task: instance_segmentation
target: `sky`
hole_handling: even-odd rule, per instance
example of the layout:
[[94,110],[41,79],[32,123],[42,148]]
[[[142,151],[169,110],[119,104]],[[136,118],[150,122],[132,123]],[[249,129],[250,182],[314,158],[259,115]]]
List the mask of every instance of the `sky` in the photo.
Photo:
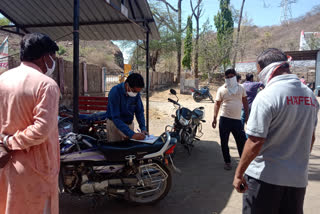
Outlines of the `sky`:
[[[261,27],[263,26],[280,25],[280,20],[282,13],[282,8],[279,6],[282,0],[246,0],[244,7],[244,13],[246,13],[249,18],[253,20],[253,24]],[[301,16],[305,14],[311,10],[315,6],[320,4],[320,0],[296,0],[297,3],[291,4],[292,18],[296,18]],[[217,14],[219,7],[219,0],[203,0],[204,12],[200,22],[203,23],[209,18],[210,23],[213,25],[213,17]],[[186,17],[191,14],[190,0],[183,0],[182,3],[183,16],[183,19],[187,19]],[[242,0],[230,0],[231,4],[235,9],[240,10],[242,2]],[[170,3],[175,6],[177,5],[177,0],[169,0]],[[194,5],[197,0],[193,0]],[[268,7],[264,7],[265,4]]]

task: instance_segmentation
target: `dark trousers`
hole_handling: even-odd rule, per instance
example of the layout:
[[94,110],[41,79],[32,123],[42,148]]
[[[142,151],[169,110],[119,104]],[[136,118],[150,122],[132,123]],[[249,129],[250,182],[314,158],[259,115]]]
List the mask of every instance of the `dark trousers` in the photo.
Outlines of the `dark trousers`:
[[275,185],[264,182],[256,179],[249,176],[245,175],[245,178],[248,185],[248,189],[243,195],[243,214],[303,214],[303,206],[306,188],[301,188],[282,186]]
[[219,132],[220,136],[222,153],[224,158],[225,163],[230,163],[231,161],[228,143],[230,132],[231,132],[235,140],[240,158],[247,138],[246,137],[241,121],[242,120],[238,120],[224,117],[221,116],[219,122]]

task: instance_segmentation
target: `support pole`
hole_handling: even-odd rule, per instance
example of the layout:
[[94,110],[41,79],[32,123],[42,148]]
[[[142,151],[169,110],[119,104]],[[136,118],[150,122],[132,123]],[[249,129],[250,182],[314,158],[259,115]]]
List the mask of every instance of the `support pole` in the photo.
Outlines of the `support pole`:
[[146,80],[147,78],[146,83],[146,119],[147,123],[146,128],[149,133],[149,31],[147,31],[146,34]]
[[79,88],[79,16],[80,0],[74,0],[74,11],[73,30],[74,28],[73,35],[73,40],[74,38],[73,47],[73,132],[77,133],[79,132],[78,127],[78,122],[79,118],[78,109]]

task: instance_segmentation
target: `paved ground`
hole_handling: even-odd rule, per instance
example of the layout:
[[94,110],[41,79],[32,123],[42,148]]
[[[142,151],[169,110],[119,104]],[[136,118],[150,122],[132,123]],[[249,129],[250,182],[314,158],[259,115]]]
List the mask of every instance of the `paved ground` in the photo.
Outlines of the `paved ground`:
[[[175,159],[176,165],[182,170],[182,174],[174,174],[172,189],[164,200],[153,206],[132,206],[125,202],[113,200],[101,202],[95,210],[91,208],[91,201],[82,199],[83,200],[67,197],[61,197],[60,204],[60,213],[75,213],[79,214],[86,213],[96,213],[139,214],[171,214],[175,213],[194,214],[234,214],[241,213],[242,205],[242,199],[240,194],[233,190],[232,183],[235,168],[239,159],[233,137],[230,138],[231,155],[233,156],[233,171],[225,171],[223,168],[223,161],[219,143],[218,130],[213,130],[211,126],[213,110],[213,104],[208,101],[199,103],[206,108],[206,119],[208,122],[203,125],[204,135],[201,142],[196,144],[190,157],[183,148],[178,147]],[[317,140],[312,153],[310,162],[309,179],[309,184],[305,199],[305,214],[318,214],[320,209],[320,125],[317,128]],[[152,121],[150,125],[151,132],[155,134],[160,134],[164,129],[165,125],[169,124],[172,120],[169,115],[175,112],[171,105],[165,101],[169,93],[162,93],[152,99],[150,104]],[[185,96],[179,96],[183,105],[193,108],[200,105]]]

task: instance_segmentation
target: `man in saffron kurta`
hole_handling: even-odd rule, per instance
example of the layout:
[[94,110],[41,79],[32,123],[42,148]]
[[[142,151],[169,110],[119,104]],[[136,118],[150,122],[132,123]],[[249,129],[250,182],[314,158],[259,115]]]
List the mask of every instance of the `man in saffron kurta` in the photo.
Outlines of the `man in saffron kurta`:
[[20,66],[10,70],[0,75],[0,132],[2,136],[8,136],[6,140],[0,139],[12,157],[7,164],[0,171],[0,214],[41,214],[45,213],[58,214],[58,178],[60,163],[57,121],[59,96],[59,88],[54,80],[46,75],[54,70],[55,64],[55,53],[58,49],[57,45],[47,35],[36,33],[28,34],[22,39],[20,57],[22,62]]

